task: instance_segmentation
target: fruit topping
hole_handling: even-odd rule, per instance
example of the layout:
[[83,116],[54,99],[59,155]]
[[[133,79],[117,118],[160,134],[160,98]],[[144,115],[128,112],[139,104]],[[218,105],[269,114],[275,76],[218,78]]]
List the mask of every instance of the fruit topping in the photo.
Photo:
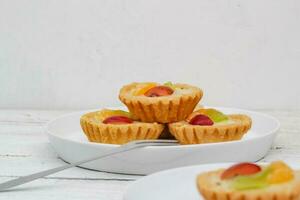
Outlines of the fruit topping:
[[195,111],[191,114],[190,115],[187,119],[187,121],[189,121],[197,115],[200,114],[208,116],[212,121],[216,123],[221,122],[228,120],[228,116],[227,116],[221,112],[215,109],[210,108],[208,109],[201,108],[201,109]]
[[208,117],[204,115],[200,114],[195,116],[189,121],[189,124],[194,125],[210,126],[214,124],[214,122]]
[[152,97],[167,96],[173,94],[174,90],[167,86],[156,86],[154,87],[153,87],[147,91],[146,91],[144,95],[148,97]]
[[158,85],[155,83],[146,83],[145,86],[135,92],[134,95],[139,96],[139,95],[143,95],[150,89]]
[[165,86],[169,87],[174,90],[176,89],[176,87],[171,81],[167,81],[169,82],[164,83],[164,87]]
[[202,109],[201,108],[200,113],[203,112],[203,114],[207,115],[208,116],[215,122],[221,122],[229,119],[228,118],[226,115],[219,111],[215,109],[209,108],[211,109]]
[[268,186],[269,185],[266,180],[268,176],[270,173],[270,169],[268,168],[265,169],[257,173],[251,175],[239,176],[235,177],[232,182],[231,187],[232,187],[237,190],[258,189],[260,189]]
[[221,176],[221,179],[230,179],[237,176],[242,175],[250,175],[255,174],[261,171],[261,167],[255,164],[251,163],[239,163],[241,164],[237,164],[230,167],[223,172]]
[[98,116],[101,121],[102,121],[109,117],[114,116],[124,116],[128,118],[132,118],[132,115],[128,112],[121,110],[114,110],[105,109],[101,110],[99,113],[98,111]]
[[289,181],[294,178],[293,170],[288,166],[284,163],[280,161],[277,161],[272,163],[268,166],[261,170],[260,166],[250,163],[243,163],[235,165],[224,171],[222,175],[221,174],[221,179],[226,179],[232,180],[231,187],[237,190],[258,189],[266,187],[272,184],[276,184],[283,183]]
[[113,116],[109,117],[104,120],[103,121],[104,124],[126,124],[133,123],[133,122],[130,118],[123,116]]
[[267,178],[267,182],[271,184],[276,184],[286,182],[294,178],[293,170],[287,165],[283,162],[281,161],[277,161],[272,163],[269,165],[271,172]]

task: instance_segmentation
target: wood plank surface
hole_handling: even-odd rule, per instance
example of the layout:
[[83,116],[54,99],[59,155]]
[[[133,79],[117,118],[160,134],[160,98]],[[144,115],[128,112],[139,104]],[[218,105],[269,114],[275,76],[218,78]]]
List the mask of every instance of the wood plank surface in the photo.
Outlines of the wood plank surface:
[[[58,111],[36,110],[0,110],[0,182],[54,167],[64,164],[58,157],[51,147],[44,132],[45,124],[50,120],[60,115],[70,112],[65,110]],[[74,199],[120,200],[124,191],[133,180],[140,178],[140,176],[124,175],[86,170],[79,168],[73,168],[33,182],[7,192],[0,192],[0,199]],[[281,124],[281,128],[279,132],[272,148],[268,154],[262,161],[269,161],[281,159],[287,161],[300,161],[300,110],[258,110],[271,115],[277,118]]]

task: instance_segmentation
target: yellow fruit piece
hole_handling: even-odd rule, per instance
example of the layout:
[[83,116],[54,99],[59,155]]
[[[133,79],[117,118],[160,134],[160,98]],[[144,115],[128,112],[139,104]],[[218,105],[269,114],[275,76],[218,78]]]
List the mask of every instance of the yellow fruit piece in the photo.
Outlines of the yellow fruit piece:
[[100,111],[97,114],[97,119],[101,121],[102,121],[109,117],[114,116],[124,116],[130,118],[132,118],[131,114],[128,112],[120,110],[114,110],[104,109]]
[[136,90],[134,94],[135,95],[137,96],[145,94],[148,90],[158,85],[155,83],[147,83],[145,86],[140,89]]
[[269,167],[271,169],[271,173],[269,174],[267,178],[267,182],[270,184],[274,184],[283,183],[291,180],[294,178],[294,174],[292,169],[287,165],[283,162],[281,161],[278,161],[271,163]]

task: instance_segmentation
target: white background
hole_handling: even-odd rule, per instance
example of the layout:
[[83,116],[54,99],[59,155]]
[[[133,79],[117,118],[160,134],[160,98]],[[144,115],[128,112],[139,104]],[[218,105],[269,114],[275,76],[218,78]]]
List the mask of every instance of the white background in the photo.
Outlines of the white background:
[[296,0],[126,0],[84,0],[80,1],[62,0],[0,0],[0,108],[84,109],[120,104],[117,97],[119,88],[124,84],[134,81],[169,81],[190,83],[203,88],[205,95],[203,100],[204,104],[252,108],[289,109],[300,108],[300,1]]

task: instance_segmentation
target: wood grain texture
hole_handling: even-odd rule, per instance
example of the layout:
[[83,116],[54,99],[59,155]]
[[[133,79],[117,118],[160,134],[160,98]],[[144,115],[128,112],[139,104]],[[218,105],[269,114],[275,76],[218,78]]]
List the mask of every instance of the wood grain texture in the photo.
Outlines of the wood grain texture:
[[[65,162],[59,159],[51,147],[44,132],[44,126],[49,120],[71,111],[51,111],[29,110],[0,110],[0,182],[39,171],[58,166]],[[79,168],[73,168],[33,182],[20,187],[8,192],[0,193],[0,199],[63,199],[87,199],[120,200],[124,191],[131,182],[141,176],[124,175],[86,170]],[[287,161],[300,161],[300,110],[260,110],[260,111],[271,115],[277,118],[281,123],[281,128],[272,148],[268,154],[262,161],[271,161],[280,159]]]
[[[23,200],[27,199],[34,200],[54,200],[60,199],[69,200],[81,200],[85,199],[92,200],[117,200],[122,199],[122,195],[130,182],[124,181],[108,181],[94,180],[60,179],[40,179],[31,183],[6,192],[0,192],[0,199],[18,199]],[[11,178],[0,177],[0,181],[6,181]]]

